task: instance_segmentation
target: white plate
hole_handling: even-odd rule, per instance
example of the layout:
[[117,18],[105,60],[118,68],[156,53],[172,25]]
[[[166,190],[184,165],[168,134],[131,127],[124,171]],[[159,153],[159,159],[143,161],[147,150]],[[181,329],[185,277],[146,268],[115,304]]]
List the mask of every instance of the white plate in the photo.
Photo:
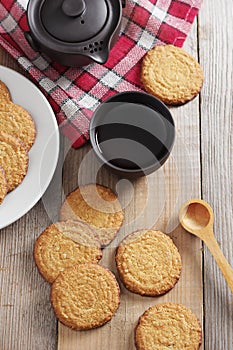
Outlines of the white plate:
[[55,116],[51,107],[47,100],[37,87],[33,83],[23,76],[15,71],[0,65],[0,78],[8,87],[11,93],[13,102],[20,105],[29,112],[35,121],[37,133],[34,145],[29,152],[29,162],[28,171],[24,179],[20,185],[6,196],[0,207],[0,229],[5,227],[17,220],[29,211],[37,202],[41,198],[48,186],[52,178],[57,165],[59,150],[59,131]]

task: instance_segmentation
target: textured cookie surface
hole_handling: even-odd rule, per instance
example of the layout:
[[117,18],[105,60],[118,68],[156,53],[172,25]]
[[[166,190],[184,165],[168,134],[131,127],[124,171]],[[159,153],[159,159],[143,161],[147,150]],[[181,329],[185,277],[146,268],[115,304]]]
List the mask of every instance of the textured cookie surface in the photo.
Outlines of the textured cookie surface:
[[122,241],[117,250],[116,257],[116,262],[119,275],[126,288],[135,293],[142,294],[140,295],[154,296],[166,293],[168,291],[173,287],[180,277],[181,269],[181,258],[177,248],[170,237],[159,231],[149,230],[143,230],[132,233]]
[[5,102],[6,102],[6,103],[11,101],[11,96],[10,92],[8,88],[4,82],[0,81],[0,101]]
[[50,283],[54,281],[61,271],[76,264],[89,262],[96,263],[101,259],[102,255],[100,247],[100,243],[94,233],[88,225],[77,221],[68,221],[66,222],[57,222],[47,227],[37,239],[34,248],[34,257],[38,268],[43,277]]
[[122,224],[124,215],[120,204],[115,194],[108,188],[100,185],[88,184],[90,185],[81,186],[69,194],[63,204],[60,213],[60,220],[81,220],[88,223],[94,230],[98,236],[102,246],[108,245],[114,238]]
[[8,188],[6,179],[5,174],[5,173],[2,167],[0,167],[0,204],[2,203],[7,193]]
[[80,330],[90,329],[98,327],[104,324],[110,320],[116,312],[120,302],[119,291],[119,287],[114,275],[107,269],[97,264],[81,264],[65,270],[59,275],[52,285],[51,294],[51,301],[55,314],[60,321],[67,326],[73,329]]
[[196,316],[186,307],[180,304],[170,303],[166,303],[157,305],[150,307],[140,318],[135,333],[135,339],[137,350],[163,350],[167,349],[178,350],[198,350],[202,340],[202,334],[199,322]]
[[21,142],[14,137],[3,132],[0,132],[0,166],[4,169],[7,182],[8,186],[8,192],[12,190],[20,184],[24,178],[27,172],[28,166],[28,154],[25,148]]
[[1,130],[14,136],[19,139],[21,139],[25,146],[28,151],[33,144],[35,140],[36,132],[35,124],[31,116],[22,106],[15,104],[11,102],[7,103],[0,101],[0,122],[1,120],[0,130]]
[[171,45],[167,45],[163,46],[158,46],[147,52],[142,62],[141,79],[146,91],[161,99],[165,103],[169,105],[180,105],[192,99],[200,92],[204,78],[202,69],[196,59],[182,49]]
[[7,133],[21,140],[25,146],[27,150],[29,150],[33,144],[35,139],[36,133],[35,125],[33,120],[31,116],[27,113],[20,111],[18,113],[13,111],[11,112],[4,112],[0,111],[0,130],[2,130]]

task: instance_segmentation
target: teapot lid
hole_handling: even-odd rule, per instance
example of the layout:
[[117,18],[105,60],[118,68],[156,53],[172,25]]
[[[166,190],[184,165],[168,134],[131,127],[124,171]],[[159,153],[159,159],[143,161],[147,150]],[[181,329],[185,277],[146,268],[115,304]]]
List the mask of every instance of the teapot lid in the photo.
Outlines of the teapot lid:
[[58,0],[54,1],[48,0],[44,0],[40,9],[40,20],[45,30],[54,38],[64,42],[82,42],[93,38],[105,25],[108,15],[108,8],[105,0]]

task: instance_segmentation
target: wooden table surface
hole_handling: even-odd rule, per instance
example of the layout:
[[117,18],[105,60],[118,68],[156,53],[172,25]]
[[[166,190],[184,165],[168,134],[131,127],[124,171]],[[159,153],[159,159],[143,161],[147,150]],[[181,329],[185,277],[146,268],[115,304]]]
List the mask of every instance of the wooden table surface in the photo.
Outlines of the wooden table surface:
[[[181,279],[172,291],[157,299],[134,296],[122,287],[122,301],[120,310],[112,322],[98,330],[87,332],[74,332],[56,322],[49,299],[50,287],[39,274],[35,265],[32,252],[35,239],[56,218],[63,196],[79,184],[88,182],[96,172],[94,160],[87,160],[81,173],[77,176],[81,163],[90,148],[89,144],[78,150],[70,149],[66,140],[61,137],[61,153],[59,165],[54,179],[42,199],[23,217],[0,232],[0,350],[94,350],[106,349],[131,350],[135,349],[133,341],[133,329],[137,318],[149,305],[166,301],[180,302],[190,307],[199,318],[203,328],[203,341],[201,349],[210,350],[233,350],[233,300],[232,295],[219,269],[209,252],[198,239],[185,232],[177,223],[178,208],[182,201],[195,197],[202,197],[212,205],[215,216],[214,228],[217,239],[229,263],[233,266],[233,186],[232,182],[233,164],[232,152],[233,148],[233,32],[232,28],[233,6],[229,0],[218,1],[205,0],[185,44],[184,48],[198,59],[204,70],[205,80],[200,96],[182,107],[170,109],[176,122],[177,137],[175,147],[169,160],[162,169],[148,178],[142,178],[133,183],[123,182],[104,169],[100,170],[95,180],[117,190],[126,208],[126,221],[119,238],[104,253],[103,264],[108,265],[115,273],[115,267],[112,259],[116,245],[121,238],[132,230],[143,226],[161,229],[171,235],[181,252],[183,267]],[[24,73],[11,57],[0,49],[0,64]]]

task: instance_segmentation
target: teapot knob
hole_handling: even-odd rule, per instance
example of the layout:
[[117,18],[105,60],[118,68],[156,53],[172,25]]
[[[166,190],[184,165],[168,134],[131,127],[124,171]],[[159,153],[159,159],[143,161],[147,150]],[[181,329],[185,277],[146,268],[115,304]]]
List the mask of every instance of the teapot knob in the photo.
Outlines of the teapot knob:
[[84,0],[64,0],[62,4],[62,10],[64,14],[70,17],[74,17],[81,16],[85,10],[86,9],[86,5]]

